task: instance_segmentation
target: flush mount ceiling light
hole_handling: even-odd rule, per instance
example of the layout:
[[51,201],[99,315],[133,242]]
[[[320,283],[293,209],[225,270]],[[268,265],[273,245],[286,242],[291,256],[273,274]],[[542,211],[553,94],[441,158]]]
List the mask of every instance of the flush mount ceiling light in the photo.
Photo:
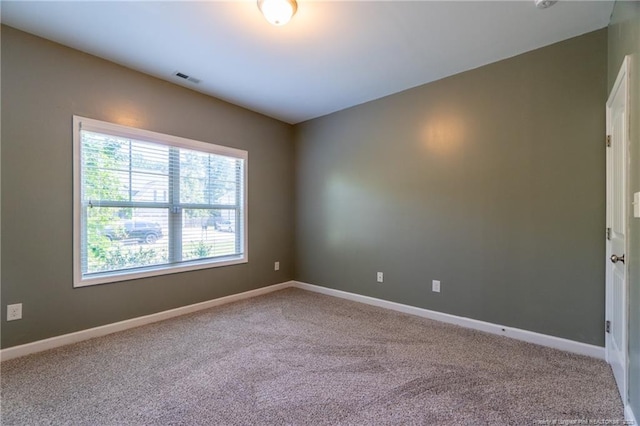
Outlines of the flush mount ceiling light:
[[260,10],[268,22],[274,25],[279,26],[286,25],[297,11],[297,4],[296,0],[258,0],[257,3]]

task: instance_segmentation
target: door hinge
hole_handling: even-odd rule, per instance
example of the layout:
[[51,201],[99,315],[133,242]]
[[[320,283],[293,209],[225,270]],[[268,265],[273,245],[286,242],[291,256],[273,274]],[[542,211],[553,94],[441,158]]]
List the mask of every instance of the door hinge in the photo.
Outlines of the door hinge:
[[606,145],[607,147],[611,147],[611,135],[607,135],[606,138]]
[[606,229],[606,238],[607,240],[611,240],[611,229],[612,228],[608,227]]
[[606,333],[611,333],[611,321],[607,320],[605,323],[605,329]]

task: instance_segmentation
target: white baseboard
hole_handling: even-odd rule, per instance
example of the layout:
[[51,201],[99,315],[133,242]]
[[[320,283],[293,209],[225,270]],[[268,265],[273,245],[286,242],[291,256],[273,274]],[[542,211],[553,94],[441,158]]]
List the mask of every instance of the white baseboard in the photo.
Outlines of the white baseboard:
[[398,303],[333,289],[300,282],[294,282],[293,286],[302,289],[380,307],[439,321],[481,331],[504,336],[523,341],[604,360],[605,356],[605,348],[571,340],[491,323],[439,312]]
[[635,415],[629,404],[625,404],[625,419],[628,425],[638,425]]
[[294,281],[290,281],[245,292],[131,319],[33,342],[0,350],[0,361],[11,359],[98,337],[194,312],[292,287],[380,307],[477,330],[508,337],[527,342],[601,359],[605,359],[605,350],[601,347],[524,330],[434,311],[375,298],[305,283]]
[[209,308],[258,296],[293,286],[295,282],[289,281],[237,294],[227,296],[160,312],[114,323],[67,334],[33,342],[0,350],[0,361],[3,361],[43,351],[78,342],[110,334],[132,328],[164,320]]

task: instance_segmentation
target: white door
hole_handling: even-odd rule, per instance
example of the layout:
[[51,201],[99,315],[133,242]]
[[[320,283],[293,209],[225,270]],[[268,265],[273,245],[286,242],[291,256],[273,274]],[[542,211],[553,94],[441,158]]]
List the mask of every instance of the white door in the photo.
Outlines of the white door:
[[623,403],[627,405],[627,357],[628,353],[627,346],[627,272],[624,257],[626,250],[627,220],[627,152],[629,148],[628,129],[628,65],[630,60],[626,57],[607,102],[607,226],[606,255],[606,357],[612,368]]

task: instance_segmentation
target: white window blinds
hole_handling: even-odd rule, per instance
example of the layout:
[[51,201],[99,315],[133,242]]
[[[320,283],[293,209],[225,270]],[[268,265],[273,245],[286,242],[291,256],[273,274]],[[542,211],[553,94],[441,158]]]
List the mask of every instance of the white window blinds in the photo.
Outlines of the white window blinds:
[[75,286],[82,286],[242,262],[246,262],[246,151],[131,128],[74,116],[75,136],[75,253],[76,261]]

